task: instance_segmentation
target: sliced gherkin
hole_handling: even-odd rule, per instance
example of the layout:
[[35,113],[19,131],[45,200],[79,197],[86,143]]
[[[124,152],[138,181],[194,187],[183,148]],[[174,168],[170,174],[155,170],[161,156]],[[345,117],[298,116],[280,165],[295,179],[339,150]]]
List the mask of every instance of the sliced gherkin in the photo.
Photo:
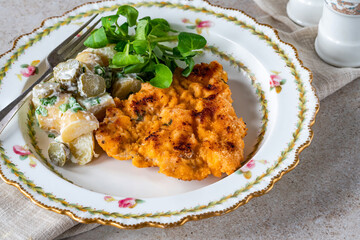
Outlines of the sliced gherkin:
[[81,64],[78,60],[74,59],[70,59],[65,62],[59,63],[55,68],[54,66],[53,72],[55,80],[61,84],[61,88],[68,91],[76,91],[76,86],[77,78],[82,72],[84,67]]
[[53,82],[43,82],[45,83],[41,83],[35,86],[32,91],[32,100],[34,104],[36,107],[40,105],[41,105],[40,99],[50,97],[56,95],[61,92],[60,85],[60,84]]
[[55,94],[53,93],[57,93],[60,92],[60,84],[52,82],[46,82],[36,85],[33,89],[33,97],[42,98],[50,97],[51,96]]
[[112,69],[108,67],[96,66],[95,65],[94,72],[95,74],[99,75],[104,78],[106,84],[106,88],[108,89],[111,88],[113,80],[113,73]]
[[106,89],[106,84],[104,78],[96,74],[89,72],[81,74],[78,80],[78,91],[80,95],[80,96],[87,97],[95,97],[105,93]]
[[112,86],[112,95],[113,97],[117,97],[120,99],[126,99],[131,93],[135,93],[141,90],[141,81],[137,79],[136,80],[136,75],[132,74],[125,74],[121,77],[116,79]]
[[67,161],[70,160],[70,151],[68,147],[63,143],[59,142],[51,142],[48,149],[48,155],[51,162],[60,167],[64,166]]

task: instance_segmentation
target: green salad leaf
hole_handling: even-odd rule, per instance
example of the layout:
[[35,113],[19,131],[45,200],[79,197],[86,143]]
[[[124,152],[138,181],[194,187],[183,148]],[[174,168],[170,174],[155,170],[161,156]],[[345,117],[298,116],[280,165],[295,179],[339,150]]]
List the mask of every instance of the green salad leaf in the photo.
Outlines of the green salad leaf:
[[100,48],[104,47],[109,43],[105,31],[104,27],[102,27],[92,32],[92,34],[85,40],[84,45],[91,48]]
[[[205,38],[199,34],[184,32],[179,33],[171,27],[168,21],[162,18],[156,18],[152,19],[148,16],[138,19],[139,13],[135,8],[129,5],[121,5],[116,14],[101,18],[102,27],[94,31],[85,42],[85,46],[93,48],[99,48],[104,47],[111,42],[116,44],[114,48],[117,52],[111,60],[109,67],[115,69],[123,74],[136,73],[138,78],[144,81],[148,81],[154,86],[161,88],[165,88],[170,86],[172,81],[172,73],[177,68],[179,63],[183,62],[186,66],[181,75],[186,77],[190,75],[195,65],[194,57],[201,52],[207,43]],[[104,75],[101,68],[96,68],[95,72],[100,75]]]
[[128,43],[125,47],[124,51],[116,53],[113,58],[112,63],[113,64],[120,67],[127,67],[125,66],[141,63],[145,62],[144,61],[144,60],[140,55],[134,54],[130,54],[129,51],[130,47],[130,43]]
[[139,21],[138,21],[135,34],[135,39],[138,40],[146,40],[148,35],[150,32],[150,28],[149,21],[147,19],[143,19]]
[[101,18],[102,26],[106,29],[110,29],[111,27],[112,26],[117,23],[117,21],[119,17],[119,15],[112,15],[104,17]]
[[155,77],[150,80],[150,84],[151,84],[156,87],[161,88],[167,88],[171,86],[172,80],[173,75],[171,71],[166,65],[162,64],[157,64],[155,67]]
[[175,31],[170,28],[170,24],[164,19],[160,18],[156,18],[151,20],[150,19],[151,30],[150,34],[155,36],[162,37],[167,35],[169,31]]
[[138,11],[134,8],[128,5],[123,5],[118,8],[117,15],[121,15],[126,17],[127,18],[127,22],[130,27],[136,25],[136,21],[138,17]]
[[187,58],[186,57],[185,62],[187,65],[187,67],[183,70],[182,75],[186,77],[188,77],[192,71],[195,65],[195,63],[193,59],[194,58]]
[[206,39],[200,35],[192,33],[182,32],[178,35],[178,41],[179,39],[178,45],[177,47],[182,56],[185,57],[191,56],[195,53],[192,51],[202,49],[206,44]]
[[146,53],[148,49],[148,41],[144,40],[136,40],[132,42],[133,47],[135,51],[137,54],[141,54],[142,55]]
[[125,48],[128,43],[127,41],[119,41],[114,48],[117,52],[123,52]]

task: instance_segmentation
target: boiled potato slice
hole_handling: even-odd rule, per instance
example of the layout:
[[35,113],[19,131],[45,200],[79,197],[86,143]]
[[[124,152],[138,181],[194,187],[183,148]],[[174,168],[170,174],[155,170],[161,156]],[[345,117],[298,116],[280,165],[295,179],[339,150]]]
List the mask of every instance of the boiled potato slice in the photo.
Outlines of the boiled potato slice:
[[48,149],[48,154],[50,161],[56,165],[61,167],[64,166],[67,161],[70,160],[70,150],[64,143],[58,142],[51,142]]
[[68,143],[72,141],[82,135],[91,132],[99,127],[99,123],[95,116],[91,113],[89,112],[81,111],[73,112],[72,110],[68,110],[62,115],[61,120],[61,128],[60,130],[61,138],[63,142]]
[[32,91],[32,100],[36,108],[37,107],[41,105],[40,99],[43,98],[51,97],[58,94],[61,90],[60,89],[60,84],[52,82],[43,82],[45,83],[41,83],[35,86]]
[[67,103],[68,103],[69,99],[71,96],[71,94],[63,93],[59,93],[57,101],[54,105],[50,106],[40,106],[47,110],[47,115],[45,116],[36,114],[37,118],[40,128],[46,131],[49,131],[54,132],[59,134],[60,133],[61,125],[61,118],[63,114],[63,113],[59,108],[62,104]]
[[70,142],[69,141],[69,146],[71,154],[71,161],[76,164],[83,165],[88,163],[92,160],[94,156],[95,140],[92,132],[86,134],[84,134]]
[[77,60],[81,62],[87,66],[91,71],[94,71],[95,66],[104,66],[104,64],[101,58],[98,54],[90,52],[82,52],[77,55],[76,60]]
[[141,81],[137,79],[136,80],[136,75],[132,74],[124,74],[123,77],[116,79],[112,86],[112,95],[114,98],[117,97],[120,99],[126,99],[131,93],[135,93],[141,90]]
[[74,59],[70,59],[65,62],[59,63],[55,68],[54,66],[53,72],[55,80],[61,84],[61,88],[62,88],[68,91],[76,91],[76,85],[78,76],[82,73],[83,68],[78,60]]
[[95,115],[95,117],[99,120],[101,120],[105,117],[106,109],[110,107],[115,107],[115,103],[112,97],[107,93],[104,94],[97,97],[90,98],[78,97],[77,100],[86,110]]
[[104,78],[96,74],[90,72],[86,72],[86,73],[81,74],[78,81],[78,89],[80,96],[87,97],[95,97],[105,93],[106,89],[106,84]]
[[94,49],[90,48],[85,49],[83,52],[88,52],[96,54],[101,57],[101,58],[103,65],[100,66],[108,66],[109,64],[109,60],[112,59],[117,52],[114,48],[115,46],[115,44],[109,44],[108,46],[101,48]]

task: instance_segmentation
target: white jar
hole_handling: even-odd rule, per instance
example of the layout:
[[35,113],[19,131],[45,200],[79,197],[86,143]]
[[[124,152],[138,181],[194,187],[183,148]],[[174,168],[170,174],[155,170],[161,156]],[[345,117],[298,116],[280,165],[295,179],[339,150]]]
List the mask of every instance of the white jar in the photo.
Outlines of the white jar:
[[332,65],[340,67],[360,67],[360,0],[339,1],[335,0],[325,0],[325,4],[320,22],[319,21],[318,34],[315,43],[315,49],[320,58]]
[[294,21],[296,23],[302,26],[308,26],[317,25],[321,17],[322,12],[323,8],[324,0],[290,0],[287,5],[287,13],[290,19]]

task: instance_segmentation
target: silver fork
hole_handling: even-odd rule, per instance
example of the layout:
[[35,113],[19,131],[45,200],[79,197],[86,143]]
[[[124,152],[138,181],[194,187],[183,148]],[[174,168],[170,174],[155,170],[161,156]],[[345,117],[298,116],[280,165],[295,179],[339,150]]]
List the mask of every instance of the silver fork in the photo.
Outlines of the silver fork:
[[31,91],[34,87],[48,77],[51,73],[54,67],[59,63],[64,61],[73,56],[76,52],[80,51],[84,47],[83,43],[86,37],[87,37],[100,21],[101,19],[97,21],[83,34],[75,40],[71,42],[75,37],[75,36],[87,26],[96,18],[98,13],[87,22],[83,25],[76,31],[59,45],[49,54],[46,60],[48,67],[44,74],[27,89],[18,97],[4,108],[4,109],[0,111],[0,135],[2,132],[13,117],[18,111],[25,102]]

